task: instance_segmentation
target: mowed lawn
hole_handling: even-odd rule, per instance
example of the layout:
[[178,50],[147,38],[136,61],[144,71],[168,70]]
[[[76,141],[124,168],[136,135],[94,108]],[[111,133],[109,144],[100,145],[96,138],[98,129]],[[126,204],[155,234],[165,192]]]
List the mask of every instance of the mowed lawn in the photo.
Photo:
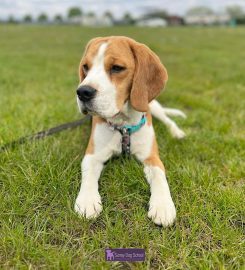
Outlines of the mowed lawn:
[[[142,167],[135,159],[125,160],[121,157],[109,160],[100,180],[100,189],[103,205],[103,212],[97,220],[84,220],[74,213],[73,207],[80,185],[80,165],[89,136],[90,126],[88,122],[77,129],[63,132],[34,143],[29,143],[0,153],[0,268],[29,269],[245,269],[244,225],[245,205],[244,153],[245,63],[245,28],[173,28],[159,29],[127,28],[83,28],[76,26],[8,26],[0,25],[0,145],[34,132],[80,118],[75,99],[75,92],[78,82],[77,69],[85,45],[92,37],[110,35],[126,35],[146,44],[159,55],[170,75],[166,90],[158,99],[166,106],[182,109],[188,116],[187,120],[175,119],[188,135],[182,142],[172,138],[163,124],[155,119],[154,123],[161,157],[165,165],[170,186],[177,211],[177,222],[170,228],[162,228],[155,225],[147,218],[148,204],[150,194],[148,185],[144,178]],[[146,259],[145,263],[115,263],[105,262],[104,251],[105,247],[118,248],[146,248]]]

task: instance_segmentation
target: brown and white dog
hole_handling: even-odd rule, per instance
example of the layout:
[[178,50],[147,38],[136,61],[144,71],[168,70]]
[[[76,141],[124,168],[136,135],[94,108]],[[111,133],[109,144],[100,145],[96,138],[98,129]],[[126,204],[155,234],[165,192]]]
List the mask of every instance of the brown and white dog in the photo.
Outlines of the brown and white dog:
[[180,138],[185,137],[184,133],[167,115],[186,117],[180,110],[163,108],[154,98],[158,95],[167,82],[168,77],[167,72],[157,55],[152,52],[148,47],[129,38],[119,36],[93,38],[87,46],[79,67],[80,82],[77,92],[77,100],[80,111],[84,113],[88,112],[93,115],[91,136],[81,165],[82,169],[82,181],[80,190],[75,203],[75,211],[88,218],[93,218],[99,215],[102,210],[101,198],[98,189],[98,181],[104,164],[112,155],[121,153],[121,134],[116,130],[111,129],[111,125],[136,125],[142,118],[142,114],[146,116],[147,122],[136,132],[131,135],[131,153],[137,157],[143,164],[146,177],[151,189],[148,217],[152,219],[156,224],[166,226],[170,225],[175,221],[176,213],[166,178],[164,166],[159,157],[157,144],[152,123],[152,114],[166,124],[173,136]]

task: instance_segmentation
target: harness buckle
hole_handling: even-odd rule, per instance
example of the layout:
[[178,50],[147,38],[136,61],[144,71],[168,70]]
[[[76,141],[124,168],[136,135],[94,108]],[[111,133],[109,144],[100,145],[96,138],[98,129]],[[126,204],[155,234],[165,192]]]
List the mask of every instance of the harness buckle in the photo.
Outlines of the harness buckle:
[[128,128],[123,128],[122,131],[122,136],[121,140],[122,146],[122,154],[125,155],[129,156],[130,154],[130,135],[128,130],[126,129]]

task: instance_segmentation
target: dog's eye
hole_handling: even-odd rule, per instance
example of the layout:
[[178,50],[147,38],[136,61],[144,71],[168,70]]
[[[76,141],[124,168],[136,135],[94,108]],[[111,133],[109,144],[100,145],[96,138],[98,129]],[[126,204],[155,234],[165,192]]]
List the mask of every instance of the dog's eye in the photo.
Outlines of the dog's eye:
[[85,74],[87,73],[89,69],[87,64],[84,64],[83,66],[83,70]]
[[118,73],[126,69],[127,68],[117,65],[113,65],[111,68],[110,72],[113,73]]

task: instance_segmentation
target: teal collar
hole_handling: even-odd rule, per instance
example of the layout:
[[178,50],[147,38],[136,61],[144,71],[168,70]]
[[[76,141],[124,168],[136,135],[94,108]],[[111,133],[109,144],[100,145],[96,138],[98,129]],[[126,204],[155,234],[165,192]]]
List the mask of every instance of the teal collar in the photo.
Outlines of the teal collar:
[[144,126],[147,120],[145,115],[142,115],[142,117],[138,124],[134,125],[126,125],[120,126],[113,124],[110,122],[109,123],[110,127],[114,130],[118,130],[121,134],[124,131],[128,131],[126,132],[130,135],[138,131],[143,126]]
[[122,146],[122,153],[125,157],[126,154],[127,156],[130,155],[130,135],[138,131],[143,126],[144,126],[147,120],[145,115],[142,115],[142,117],[139,123],[135,125],[126,125],[120,126],[113,124],[109,122],[110,127],[114,130],[116,130],[120,132],[122,136],[121,142]]

